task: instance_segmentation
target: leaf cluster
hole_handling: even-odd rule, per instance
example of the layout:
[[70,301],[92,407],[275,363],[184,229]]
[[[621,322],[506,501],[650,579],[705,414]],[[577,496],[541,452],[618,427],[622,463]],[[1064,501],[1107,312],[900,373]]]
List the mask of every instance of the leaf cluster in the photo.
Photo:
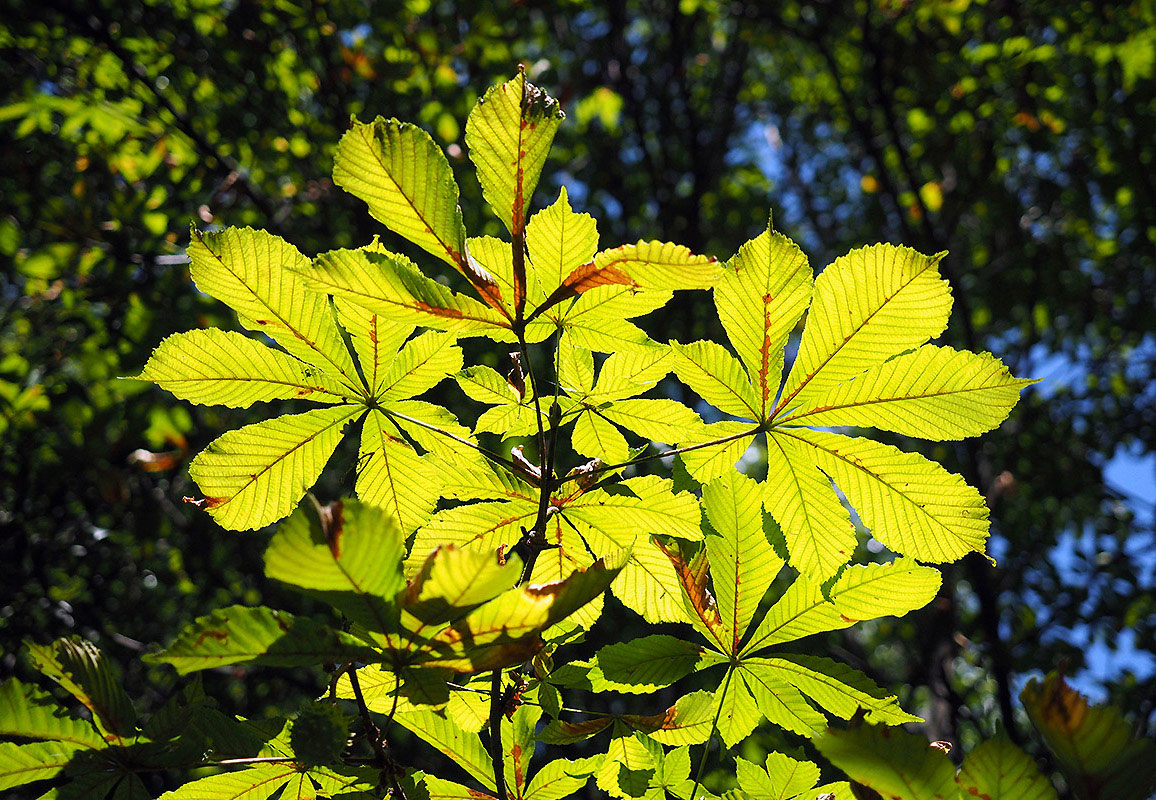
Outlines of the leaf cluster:
[[[365,203],[371,216],[450,268],[459,289],[376,241],[307,257],[279,236],[250,229],[195,232],[188,251],[197,288],[229,305],[250,334],[206,328],[162,341],[139,376],[193,403],[242,407],[275,400],[303,400],[317,406],[226,432],[193,460],[189,471],[204,495],[199,504],[226,529],[257,529],[283,519],[264,556],[266,575],[327,603],[336,613],[326,622],[265,607],[230,606],[199,618],[153,659],[185,673],[230,665],[331,666],[329,700],[347,703],[362,721],[356,742],[377,774],[326,772],[349,724],[320,706],[286,727],[272,759],[191,782],[172,797],[224,797],[297,785],[331,797],[387,790],[392,796],[561,798],[594,779],[600,788],[618,798],[695,797],[713,736],[734,748],[765,720],[803,739],[821,737],[832,717],[892,725],[916,720],[868,676],[830,659],[767,650],[808,636],[923,607],[941,586],[935,564],[985,550],[988,510],[979,492],[924,457],[853,435],[866,426],[911,437],[952,440],[992,430],[1008,415],[1024,385],[993,357],[928,344],[946,325],[952,299],[934,258],[891,244],[856,249],[815,276],[800,249],[770,225],[725,264],[672,243],[649,240],[600,250],[594,220],[573,210],[564,189],[553,204],[531,215],[529,202],[562,114],[557,103],[520,74],[486,93],[467,121],[466,138],[484,195],[510,239],[467,236],[451,166],[426,132],[396,119],[355,122],[337,146],[333,180]],[[710,290],[729,342],[656,342],[635,321],[685,290]],[[562,659],[603,615],[606,590],[648,622],[684,624],[702,640],[659,633],[602,647],[588,660]],[[644,695],[711,669],[715,677],[655,715],[583,710],[579,721],[563,699],[571,689]],[[732,797],[794,796],[814,788],[818,767],[776,755],[762,768],[743,766]],[[358,435],[356,499],[295,510],[349,429]],[[404,727],[463,766],[473,787],[396,763],[388,746],[393,726]],[[445,407],[421,397],[448,378],[487,409],[467,428]],[[466,367],[459,340],[481,336],[513,350],[507,375],[483,363]],[[898,557],[886,563],[851,564],[858,538],[851,512]],[[531,771],[536,744],[570,745],[605,734],[595,756],[555,758]],[[765,444],[767,474],[750,478],[735,466],[757,438]],[[701,403],[642,397],[673,374]],[[687,481],[639,471],[638,465],[677,456]],[[786,370],[785,347],[807,313],[796,355]],[[699,744],[703,760],[691,779],[691,747]],[[845,797],[844,782],[813,790]]]

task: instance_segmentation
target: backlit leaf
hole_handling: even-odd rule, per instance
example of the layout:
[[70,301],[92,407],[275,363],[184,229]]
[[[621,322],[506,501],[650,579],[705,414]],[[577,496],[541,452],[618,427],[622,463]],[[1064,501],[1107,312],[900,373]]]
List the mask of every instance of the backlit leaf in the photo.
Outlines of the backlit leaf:
[[851,557],[857,543],[857,536],[849,514],[832,489],[830,479],[822,473],[804,444],[791,437],[773,431],[768,435],[767,452],[768,470],[764,502],[768,511],[783,531],[792,567],[816,581],[823,581],[835,574]]
[[948,756],[921,737],[897,728],[864,726],[844,731],[830,730],[814,744],[824,756],[853,780],[874,790],[884,797],[899,797],[905,800],[938,800],[956,797],[958,792],[955,782],[955,768]]
[[729,414],[745,419],[760,420],[759,401],[752,388],[750,380],[740,362],[720,345],[706,340],[684,345],[672,342],[671,346],[676,356],[674,369],[679,378],[711,405]]
[[119,668],[92,643],[78,638],[58,639],[49,645],[40,645],[30,642],[25,643],[34,666],[43,674],[56,682],[91,711],[96,728],[109,742],[136,736],[137,715],[131,700],[123,687]]
[[703,505],[713,530],[705,539],[717,602],[724,628],[730,632],[727,653],[738,654],[740,642],[764,595],[782,566],[782,561],[774,552],[764,533],[760,486],[736,471],[707,484],[703,491]]
[[324,403],[348,403],[355,395],[342,380],[306,363],[235,332],[207,329],[174,334],[165,339],[155,350],[137,379],[151,381],[180,399],[199,404],[246,408],[254,403],[280,399],[306,399]]
[[503,341],[513,341],[512,334],[502,331],[509,328],[510,322],[503,314],[470,297],[459,294],[422,274],[409,260],[397,254],[362,250],[334,250],[320,255],[311,264],[307,263],[296,268],[307,288],[346,299],[397,323],[420,325],[461,335],[487,335]]
[[359,499],[364,503],[384,509],[391,515],[403,532],[410,532],[428,520],[436,504],[435,492],[430,490],[438,485],[438,476],[429,462],[417,453],[403,437],[395,424],[379,410],[373,410],[364,418],[360,442],[356,488]]
[[595,220],[589,215],[574,213],[570,205],[566,189],[562,187],[557,201],[531,217],[526,230],[526,237],[530,266],[537,280],[531,282],[531,303],[535,306],[540,304],[561,285],[563,279],[580,266],[592,260],[597,250],[598,236]]
[[1106,800],[1113,797],[1148,797],[1156,788],[1156,742],[1135,736],[1131,727],[1115,707],[1091,705],[1085,697],[1071,688],[1060,673],[1052,672],[1042,681],[1033,677],[1019,695],[1031,721],[1050,749],[1079,800]]
[[769,229],[744,245],[729,263],[713,294],[720,320],[758,390],[758,419],[767,419],[782,379],[783,350],[788,337],[811,300],[812,272],[804,254],[792,241]]
[[815,426],[850,426],[873,427],[910,436],[934,440],[952,440],[979,435],[995,428],[1006,418],[1018,400],[1020,390],[1034,381],[1013,378],[1000,360],[986,353],[974,353],[927,345],[912,352],[896,357],[830,389],[827,393],[813,399],[813,409],[802,408],[778,421],[782,424],[805,424]]
[[465,141],[477,170],[484,197],[512,234],[523,230],[529,204],[555,133],[564,116],[556,101],[526,79],[523,71],[512,79],[489,89],[470,114],[466,124]]
[[338,143],[333,175],[336,184],[366,202],[371,215],[392,230],[453,266],[494,306],[498,305],[496,287],[488,275],[478,272],[469,261],[465,243],[466,234],[458,202],[459,192],[446,156],[423,129],[407,123],[379,117],[372,123],[355,122]]
[[988,532],[988,507],[982,496],[958,476],[917,454],[904,452],[884,444],[825,432],[795,429],[779,431],[777,435],[792,438],[806,447],[817,466],[829,475],[847,497],[875,538],[894,551],[923,561],[938,562],[954,561],[972,551],[983,552]]
[[881,244],[854,250],[825,269],[815,281],[814,296],[796,360],[787,379],[777,408],[811,407],[830,388],[899,353],[919,346],[944,331],[952,304],[950,286],[939,276],[938,265],[944,254],[929,258],[905,247]]
[[57,740],[92,748],[99,748],[105,746],[105,741],[89,722],[71,717],[59,705],[53,696],[33,685],[24,683],[11,677],[0,686],[0,734],[34,739]]
[[749,796],[763,798],[767,800],[789,800],[815,786],[820,776],[819,766],[807,761],[800,761],[781,753],[772,752],[767,755],[764,769],[742,758],[736,759],[736,778],[741,789]]
[[1040,771],[1035,761],[1007,739],[1001,737],[983,742],[968,753],[956,778],[961,789],[968,795],[996,800],[1057,800],[1058,796],[1054,787]]
[[400,567],[404,552],[404,538],[395,521],[385,512],[352,500],[337,502],[328,508],[329,515],[324,524],[302,507],[281,525],[265,551],[265,572],[268,577],[312,592],[336,607],[352,620],[380,632],[390,631],[395,625],[387,607],[395,593],[404,585]]
[[671,684],[694,671],[700,661],[702,646],[667,635],[652,635],[630,641],[605,646],[598,651],[597,663],[601,676],[594,686],[595,690],[610,689],[627,693],[648,693]]
[[397,722],[457,763],[491,792],[496,788],[490,759],[477,733],[464,732],[451,721],[435,712],[422,710],[396,717]]
[[205,495],[205,507],[223,527],[235,530],[260,528],[287,515],[318,477],[338,443],[344,428],[359,411],[357,407],[344,405],[275,418],[227,432],[208,445],[190,464],[190,474]]
[[69,742],[52,741],[21,744],[9,742],[0,743],[0,790],[5,790],[33,782],[53,778],[70,763],[75,755],[88,749],[82,745]]

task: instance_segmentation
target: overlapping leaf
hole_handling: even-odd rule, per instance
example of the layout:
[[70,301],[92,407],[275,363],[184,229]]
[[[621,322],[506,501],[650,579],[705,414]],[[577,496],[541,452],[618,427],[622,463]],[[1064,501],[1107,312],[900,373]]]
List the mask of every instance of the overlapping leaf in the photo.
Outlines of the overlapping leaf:
[[[296,272],[309,262],[282,239],[257,231],[229,229],[217,234],[199,234],[189,250],[197,285],[235,307],[242,323],[271,337],[288,352],[276,351],[240,335],[211,329],[170,336],[153,354],[140,376],[192,402],[246,406],[258,401],[299,398],[325,403],[325,407],[252,424],[222,435],[193,460],[189,472],[205,494],[204,506],[223,526],[234,529],[258,528],[287,515],[316,480],[350,423],[362,417],[357,490],[363,501],[386,508],[405,530],[412,530],[432,512],[433,502],[422,488],[434,477],[415,448],[459,452],[469,434],[442,410],[435,413],[412,399],[462,367],[461,352],[449,334],[427,332],[408,341],[414,325],[387,318],[339,298],[335,307],[322,295],[310,293]],[[338,321],[350,335],[353,352],[344,343]]]
[[648,441],[677,442],[702,423],[698,415],[681,404],[667,399],[646,399],[635,397],[651,388],[670,372],[669,350],[657,347],[641,351],[624,351],[611,354],[603,364],[595,383],[592,351],[573,343],[573,334],[567,333],[559,339],[559,382],[565,394],[561,424],[574,423],[571,444],[577,453],[609,463],[622,463],[628,459],[629,445],[618,429],[623,428]]
[[[690,493],[672,491],[672,482],[652,476],[624,480],[612,490],[596,488],[585,490],[574,480],[556,489],[549,501],[550,511],[546,521],[545,539],[553,548],[542,557],[555,565],[549,579],[561,579],[593,558],[623,549],[634,551],[622,570],[623,576],[612,589],[625,604],[652,620],[658,612],[669,621],[683,618],[669,603],[656,608],[647,599],[677,590],[666,581],[670,574],[669,562],[663,563],[649,538],[650,531],[690,540],[701,539],[700,510]],[[490,549],[513,546],[521,537],[523,529],[532,528],[538,516],[538,489],[519,477],[496,473],[485,464],[446,475],[442,489],[445,495],[464,499],[483,498],[487,500],[438,511],[416,534],[413,551],[420,554],[443,544]]]
[[[1008,415],[1026,381],[1013,378],[996,358],[925,344],[944,330],[951,305],[950,290],[937,271],[941,255],[930,259],[907,248],[884,245],[862,248],[834,261],[813,283],[806,259],[792,241],[769,229],[740,248],[715,290],[716,307],[739,358],[715,342],[674,343],[676,375],[712,406],[750,423],[722,422],[697,430],[680,441],[686,466],[698,480],[708,481],[725,473],[757,434],[767,434],[768,471],[763,503],[783,530],[792,566],[819,582],[831,577],[849,560],[857,541],[849,514],[837,498],[835,487],[847,497],[875,538],[897,552],[930,562],[953,561],[972,551],[983,552],[988,528],[986,503],[975,490],[923,457],[839,434],[809,431],[798,426],[868,426],[929,439],[957,439],[991,430]],[[782,350],[809,303],[810,309],[796,360],[784,383]]]
[[825,729],[827,720],[815,707],[845,719],[865,708],[868,720],[892,725],[917,719],[900,710],[897,700],[859,672],[827,659],[793,655],[755,656],[769,646],[792,641],[808,635],[846,627],[859,620],[891,614],[901,615],[930,601],[940,586],[937,571],[908,560],[848,568],[830,587],[826,597],[820,587],[801,574],[756,624],[757,610],[783,563],[766,537],[758,487],[754,481],[735,472],[704,487],[703,502],[709,526],[703,547],[689,561],[670,548],[665,551],[679,579],[686,618],[709,642],[705,647],[670,637],[655,636],[602,648],[595,663],[586,667],[585,679],[591,688],[630,692],[653,691],[695,672],[725,665],[727,670],[712,704],[723,740],[730,746],[745,738],[763,718],[797,734],[816,737]]

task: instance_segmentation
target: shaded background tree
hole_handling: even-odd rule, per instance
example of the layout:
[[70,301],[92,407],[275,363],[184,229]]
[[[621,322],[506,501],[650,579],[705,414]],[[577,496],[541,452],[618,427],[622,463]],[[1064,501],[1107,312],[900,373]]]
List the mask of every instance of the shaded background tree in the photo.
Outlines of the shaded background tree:
[[[128,656],[207,608],[277,594],[259,577],[263,537],[231,535],[179,501],[193,490],[184,469],[188,457],[247,412],[188,408],[145,386],[115,379],[137,371],[154,343],[173,331],[223,322],[221,308],[191,290],[182,253],[189,225],[255,225],[285,235],[306,253],[367,241],[375,234],[404,249],[329,180],[333,149],[351,114],[420,120],[445,147],[458,173],[470,231],[498,233],[465,160],[462,121],[478,94],[522,63],[568,110],[536,203],[547,204],[564,182],[576,207],[598,217],[603,245],[661,237],[725,258],[765,224],[768,209],[818,266],[864,242],[891,241],[950,254],[943,266],[957,293],[946,343],[1000,354],[1018,374],[1045,378],[1003,428],[976,443],[927,451],[984,491],[992,507],[994,568],[978,556],[948,570],[942,596],[922,614],[820,641],[885,684],[908,684],[910,708],[928,718],[929,735],[968,743],[1004,724],[1015,739],[1027,730],[1014,697],[1026,674],[1060,665],[1131,710],[1150,734],[1156,694],[1153,507],[1142,496],[1156,479],[1156,191],[1153,186],[1156,7],[1153,3],[919,2],[888,0],[767,4],[702,0],[535,4],[410,1],[385,7],[350,1],[120,4],[51,2],[11,4],[0,25],[4,98],[0,107],[0,250],[13,267],[0,278],[0,512],[3,584],[16,588],[0,608],[4,674],[15,671],[18,640],[77,630]],[[709,311],[685,303],[646,324],[657,339],[713,336]],[[220,690],[241,711],[278,703],[286,684],[218,676]],[[356,454],[337,458],[319,492],[338,493]]]

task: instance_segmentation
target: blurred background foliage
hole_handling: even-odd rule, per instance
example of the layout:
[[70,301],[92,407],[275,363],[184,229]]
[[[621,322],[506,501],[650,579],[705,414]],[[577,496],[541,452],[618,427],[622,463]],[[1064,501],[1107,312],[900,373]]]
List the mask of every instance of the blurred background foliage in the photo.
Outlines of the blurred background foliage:
[[[470,232],[497,233],[463,148],[464,119],[480,93],[524,63],[532,80],[560,99],[567,114],[534,203],[541,208],[566,184],[575,207],[598,218],[603,247],[647,237],[667,239],[725,258],[774,216],[776,227],[799,241],[817,269],[855,245],[885,240],[950,254],[943,264],[957,297],[945,344],[997,353],[1021,376],[1042,377],[1001,430],[966,444],[933,446],[927,453],[978,486],[993,507],[993,567],[978,555],[947,568],[942,596],[921,613],[851,629],[813,646],[904,690],[908,709],[927,718],[926,734],[970,746],[1004,726],[1020,742],[1030,730],[1015,698],[1027,677],[1063,664],[1078,686],[1125,707],[1140,732],[1156,731],[1156,534],[1151,495],[1156,465],[1156,1],[880,0],[769,3],[713,0],[368,3],[363,0],[6,1],[0,26],[0,461],[0,677],[19,672],[18,642],[76,633],[96,640],[127,668],[126,681],[147,705],[174,686],[164,669],[147,673],[133,657],[201,612],[232,602],[300,605],[263,580],[260,559],[267,536],[226,533],[181,499],[196,492],[185,471],[188,459],[218,434],[249,419],[247,411],[189,407],[146,385],[117,379],[137,372],[153,346],[172,331],[234,323],[220,306],[193,290],[183,254],[189,226],[252,225],[283,235],[308,254],[367,241],[375,234],[404,249],[329,179],[333,149],[351,115],[419,121],[445,147],[460,181]],[[295,687],[313,691],[315,677],[265,673],[247,682],[234,670],[210,677],[209,693],[242,714],[296,706]],[[709,301],[681,298],[647,326],[659,340],[719,335]],[[322,479],[322,500],[343,491],[355,453],[345,453]]]

